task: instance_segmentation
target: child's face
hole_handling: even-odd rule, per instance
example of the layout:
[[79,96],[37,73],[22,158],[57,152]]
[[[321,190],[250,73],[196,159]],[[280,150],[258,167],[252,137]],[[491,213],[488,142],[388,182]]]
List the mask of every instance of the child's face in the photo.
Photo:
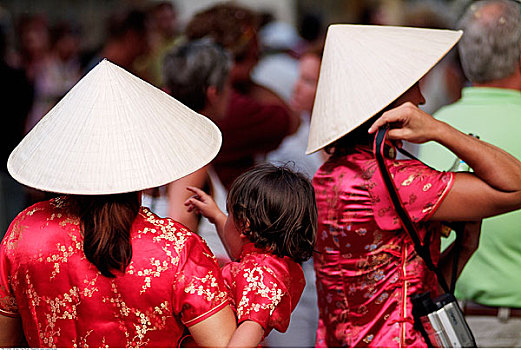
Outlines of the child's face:
[[246,238],[239,230],[237,226],[234,221],[232,214],[228,215],[228,216],[224,226],[224,230],[223,239],[225,244],[230,250],[230,254],[234,257],[239,257],[242,247],[245,242]]

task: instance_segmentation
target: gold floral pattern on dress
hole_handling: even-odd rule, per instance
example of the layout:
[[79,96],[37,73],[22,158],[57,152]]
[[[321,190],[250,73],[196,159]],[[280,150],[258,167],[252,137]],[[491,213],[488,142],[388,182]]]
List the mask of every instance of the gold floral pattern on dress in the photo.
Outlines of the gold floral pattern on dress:
[[[204,297],[209,301],[216,299],[219,300],[224,300],[227,296],[227,292],[223,291],[215,293],[214,288],[218,287],[217,279],[215,275],[210,271],[205,277],[201,278],[197,277],[193,277],[184,289],[185,293],[192,294],[196,294]],[[211,287],[210,289],[207,287]]]
[[[268,287],[264,282],[264,273],[273,274],[273,271],[266,267],[257,265],[250,268],[246,268],[242,270],[243,276],[239,277],[245,279],[247,283],[246,288],[243,289],[242,293],[242,297],[237,304],[237,315],[240,320],[252,310],[256,312],[260,310],[269,310],[271,316],[276,307],[280,302],[284,293],[275,282],[270,282]],[[261,296],[268,301],[261,304],[252,302],[248,296],[252,292]]]
[[11,296],[11,293],[6,290],[4,286],[0,286],[0,311],[4,313],[12,315],[16,315],[18,310],[18,308],[15,297]]
[[[162,219],[144,208],[140,209],[131,233],[133,256],[126,273],[115,271],[116,278],[105,277],[85,257],[79,220],[68,213],[65,197],[39,203],[20,214],[13,223],[0,247],[1,268],[0,289],[0,311],[7,315],[20,315],[24,320],[24,330],[30,347],[173,347],[182,336],[188,322],[195,324],[212,315],[214,311],[227,305],[227,292],[216,259],[203,241],[180,224],[170,219]],[[96,319],[111,320],[103,323],[103,333],[97,331],[101,328]],[[192,288],[195,293],[185,292],[184,287]]]
[[369,344],[374,339],[374,335],[372,334],[367,335],[365,338],[364,336],[363,342],[367,344]]
[[[120,329],[125,333],[126,343],[126,347],[143,347],[148,345],[150,340],[147,337],[147,333],[165,328],[167,323],[167,319],[172,317],[172,310],[170,309],[169,302],[165,300],[159,304],[152,307],[148,306],[145,310],[134,307],[128,306],[118,289],[116,284],[113,280],[111,284],[111,289],[114,294],[110,297],[103,297],[103,302],[113,305],[116,311],[114,317],[120,325]],[[128,322],[124,322],[129,318],[133,318],[132,327],[128,327]]]
[[39,296],[35,288],[30,275],[26,272],[25,277],[27,290],[25,292],[33,310],[39,308],[46,310],[45,315],[45,323],[38,322],[38,333],[41,343],[46,347],[57,347],[57,342],[61,334],[61,328],[57,325],[57,321],[67,319],[71,320],[77,318],[77,307],[80,302],[79,297],[79,288],[75,286],[71,288],[64,293],[52,298],[44,296]]
[[414,180],[416,176],[415,174],[411,174],[408,178],[401,183],[401,186],[407,186],[411,185]]
[[45,258],[40,254],[38,259],[40,262],[44,262],[53,263],[53,267],[54,269],[49,277],[50,280],[54,279],[60,271],[60,263],[68,263],[68,258],[79,252],[75,249],[73,245],[66,246],[59,243],[56,244],[56,254],[52,254],[52,255]]
[[[167,271],[171,267],[166,260],[161,261],[160,259],[150,258],[150,262],[151,268],[145,268],[133,273],[140,277],[144,277],[144,283],[140,290],[140,294],[145,293],[147,289],[151,287],[151,284],[153,277],[160,277],[162,272]],[[170,253],[170,251],[165,249],[166,253]]]
[[[87,348],[89,347],[89,343],[88,338],[93,332],[93,330],[89,330],[82,336],[80,336],[78,341],[75,339],[72,340],[72,347],[75,348]],[[100,347],[108,348],[109,346],[103,342]]]
[[[317,230],[318,236],[316,248],[320,253],[314,254],[315,268],[317,276],[317,294],[320,313],[319,329],[317,333],[317,347],[396,347],[403,344],[420,347],[425,345],[421,336],[413,327],[412,322],[404,316],[410,314],[410,303],[404,304],[403,299],[415,293],[436,289],[436,279],[414,252],[410,239],[401,228],[401,223],[381,177],[371,148],[358,146],[356,150],[344,156],[332,156],[316,173],[313,180],[316,197],[319,221]],[[396,160],[386,162],[404,205],[414,221],[418,223],[418,229],[422,238],[430,231],[431,248],[436,249],[437,232],[425,220],[450,188],[453,179],[416,161]],[[409,254],[403,257],[404,246]],[[403,342],[406,337],[412,343]]]

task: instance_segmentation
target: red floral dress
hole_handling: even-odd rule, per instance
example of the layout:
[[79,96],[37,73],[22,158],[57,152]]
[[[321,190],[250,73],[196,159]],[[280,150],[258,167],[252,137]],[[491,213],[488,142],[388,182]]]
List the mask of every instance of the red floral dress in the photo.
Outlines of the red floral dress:
[[226,287],[214,256],[203,241],[180,224],[170,219],[160,218],[145,208],[141,208],[131,230],[131,239],[133,250],[132,260],[125,274],[116,272],[116,278],[105,278],[85,257],[82,246],[83,240],[77,218],[69,216],[63,207],[62,197],[50,201],[39,203],[23,211],[12,223],[0,247],[0,313],[5,316],[22,318],[25,336],[30,347],[176,347],[187,327],[198,323],[228,305]]
[[255,247],[253,243],[244,244],[239,261],[229,263],[223,267],[222,273],[230,292],[230,301],[236,312],[239,324],[247,320],[255,321],[261,325],[265,331],[266,337],[273,328],[284,333],[289,325],[291,313],[295,308],[300,298],[306,283],[302,267],[297,263],[288,257],[281,258]]
[[[318,171],[313,179],[318,209],[317,252],[314,256],[320,319],[316,347],[426,347],[425,343],[420,333],[413,328],[411,295],[426,291],[436,295],[437,279],[416,253],[411,239],[401,226],[371,150],[365,147],[357,147],[352,154],[342,157],[331,157]],[[436,264],[439,258],[440,224],[427,222],[451,188],[453,181],[453,173],[438,172],[415,160],[388,160],[387,164],[403,203],[417,228],[422,240],[429,240],[433,260]]]

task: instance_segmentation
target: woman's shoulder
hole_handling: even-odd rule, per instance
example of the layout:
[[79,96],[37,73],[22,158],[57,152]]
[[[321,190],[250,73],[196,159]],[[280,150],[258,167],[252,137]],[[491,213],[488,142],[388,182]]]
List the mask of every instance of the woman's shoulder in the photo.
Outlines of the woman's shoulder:
[[174,247],[176,251],[187,250],[193,249],[195,247],[200,247],[204,250],[209,250],[209,249],[205,241],[198,235],[179,222],[169,217],[160,217],[152,212],[151,210],[145,207],[141,207],[136,221],[133,227],[133,232],[142,238],[147,237],[152,240],[153,243],[166,244]]
[[181,223],[169,217],[161,217],[154,213],[146,207],[141,207],[136,221],[139,226],[138,229],[140,229],[145,233],[151,233],[155,234],[157,240],[164,239],[188,239],[201,240],[201,238]]
[[31,221],[38,221],[64,217],[67,215],[65,209],[65,202],[64,197],[57,197],[52,199],[45,201],[35,203],[30,206],[19,213],[13,221],[12,224],[24,222],[24,225],[26,225]]
[[18,214],[15,219],[11,222],[3,241],[4,249],[14,254],[18,251],[21,255],[22,251],[32,252],[34,246],[50,239],[54,239],[64,231],[60,227],[71,224],[78,224],[77,220],[68,216],[62,196],[57,198],[37,203],[30,206]]

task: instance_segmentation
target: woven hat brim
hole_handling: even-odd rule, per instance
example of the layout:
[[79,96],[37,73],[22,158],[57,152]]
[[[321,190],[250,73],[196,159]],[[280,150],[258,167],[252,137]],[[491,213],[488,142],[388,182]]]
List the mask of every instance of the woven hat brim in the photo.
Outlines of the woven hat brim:
[[210,162],[219,151],[222,140],[221,132],[212,121],[188,108],[164,92],[104,59],[74,86],[58,104],[33,128],[13,151],[8,160],[8,170],[12,177],[24,185],[45,191],[68,194],[93,195],[125,193],[160,186],[192,173]]
[[323,148],[352,131],[386,107],[416,83],[444,57],[460,39],[462,31],[387,26],[347,25],[330,25],[328,30],[310,125],[307,154],[313,153]]

